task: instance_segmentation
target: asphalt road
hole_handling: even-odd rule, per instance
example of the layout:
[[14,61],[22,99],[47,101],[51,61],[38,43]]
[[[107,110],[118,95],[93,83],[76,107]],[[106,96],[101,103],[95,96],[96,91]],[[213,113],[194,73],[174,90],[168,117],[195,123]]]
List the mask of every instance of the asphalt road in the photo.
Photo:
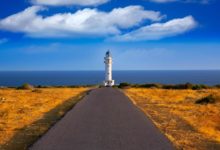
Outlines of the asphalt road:
[[132,103],[123,93],[116,89],[110,88],[101,88],[92,91],[70,111],[68,112],[66,116],[62,119],[53,127],[40,139],[29,149],[36,150],[169,150],[174,149],[172,145],[166,137],[153,125],[152,121],[147,118],[145,114],[134,105]]

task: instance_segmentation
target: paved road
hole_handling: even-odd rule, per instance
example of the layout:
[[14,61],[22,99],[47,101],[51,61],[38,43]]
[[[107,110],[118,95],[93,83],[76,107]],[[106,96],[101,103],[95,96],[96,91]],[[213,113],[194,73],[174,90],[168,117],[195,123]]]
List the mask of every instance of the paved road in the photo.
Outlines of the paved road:
[[29,149],[36,150],[169,150],[174,149],[172,145],[165,136],[160,133],[160,132],[153,124],[145,115],[142,111],[141,111],[134,105],[131,102],[123,93],[118,90],[111,88],[100,88],[93,91],[75,106],[72,110],[68,112],[66,116],[53,127],[39,140]]

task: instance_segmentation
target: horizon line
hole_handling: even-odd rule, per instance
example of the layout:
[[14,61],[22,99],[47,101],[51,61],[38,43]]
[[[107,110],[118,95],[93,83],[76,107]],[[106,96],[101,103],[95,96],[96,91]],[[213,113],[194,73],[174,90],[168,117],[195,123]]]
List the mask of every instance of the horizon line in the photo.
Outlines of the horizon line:
[[[220,71],[220,69],[154,69],[156,70],[151,69],[147,70],[148,69],[144,70],[140,69],[141,70],[137,70],[133,69],[135,70],[113,70],[113,72],[116,71]],[[104,70],[0,70],[0,72],[66,72],[83,71],[81,72],[86,71],[106,71]]]

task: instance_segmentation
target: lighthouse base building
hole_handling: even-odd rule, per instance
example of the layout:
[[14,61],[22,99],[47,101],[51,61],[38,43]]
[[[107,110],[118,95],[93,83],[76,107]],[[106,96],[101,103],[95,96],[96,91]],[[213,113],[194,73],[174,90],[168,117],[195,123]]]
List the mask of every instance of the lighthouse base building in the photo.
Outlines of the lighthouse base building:
[[113,86],[114,84],[114,80],[112,80],[112,57],[110,51],[107,51],[105,57],[104,56],[105,70],[105,77],[104,86],[108,86],[106,87],[110,86]]
[[104,81],[104,86],[108,87],[113,86],[114,86],[114,80],[110,80],[112,81]]

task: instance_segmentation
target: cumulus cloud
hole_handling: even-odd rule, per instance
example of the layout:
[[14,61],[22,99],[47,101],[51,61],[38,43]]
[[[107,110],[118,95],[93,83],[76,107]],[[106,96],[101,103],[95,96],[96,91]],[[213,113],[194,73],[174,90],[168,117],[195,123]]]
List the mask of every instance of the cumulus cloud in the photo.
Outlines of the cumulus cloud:
[[122,34],[124,35],[119,35],[114,37],[113,40],[120,41],[132,41],[151,40],[156,40],[161,39],[167,37],[175,36],[186,32],[196,27],[197,23],[196,22],[192,16],[187,16],[187,17],[175,19],[169,21],[165,23],[156,23],[142,27],[134,31],[129,32],[131,33]]
[[148,0],[150,1],[158,3],[163,3],[174,2],[178,2],[191,3],[200,3],[205,4],[209,2],[209,0]]
[[24,33],[28,36],[35,37],[65,37],[72,36],[70,37],[89,36],[93,35],[98,36],[103,36],[120,34],[122,29],[128,29],[132,27],[139,26],[143,22],[147,20],[154,21],[160,21],[163,17],[160,12],[145,10],[140,6],[130,6],[123,8],[116,8],[109,12],[100,11],[96,9],[85,8],[74,13],[61,13],[50,16],[44,17],[38,13],[46,8],[39,6],[32,6],[19,13],[10,16],[4,19],[0,20],[0,29],[6,30],[14,32],[20,32]]
[[197,24],[195,20],[192,16],[187,16],[183,18],[179,18],[168,21],[164,23],[157,23],[165,17],[159,12],[146,10],[140,6],[130,6],[122,8],[116,8],[109,12],[101,11],[97,9],[86,8],[72,13],[60,13],[49,16],[45,16],[40,15],[40,12],[48,8],[41,6],[32,6],[19,13],[12,15],[0,20],[0,29],[9,31],[13,32],[17,32],[24,33],[26,36],[38,38],[77,37],[104,37],[111,40],[118,41],[132,41],[153,40],[157,40],[168,37],[179,35],[191,30],[196,27]]
[[56,6],[74,5],[85,6],[98,5],[103,4],[109,1],[110,0],[31,0],[32,3],[35,4],[41,5]]

